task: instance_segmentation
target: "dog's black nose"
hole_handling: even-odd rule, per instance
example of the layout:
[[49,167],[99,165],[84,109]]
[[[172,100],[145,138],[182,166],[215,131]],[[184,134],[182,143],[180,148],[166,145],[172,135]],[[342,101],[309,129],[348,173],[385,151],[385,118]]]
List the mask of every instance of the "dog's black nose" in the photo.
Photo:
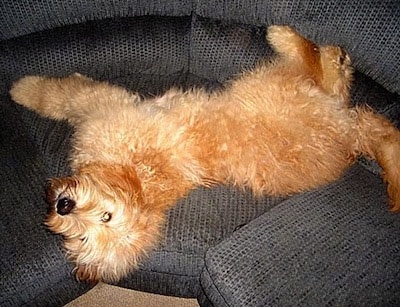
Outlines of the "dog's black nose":
[[63,215],[69,214],[71,211],[75,206],[75,201],[69,198],[65,197],[61,198],[57,201],[56,210],[58,214]]

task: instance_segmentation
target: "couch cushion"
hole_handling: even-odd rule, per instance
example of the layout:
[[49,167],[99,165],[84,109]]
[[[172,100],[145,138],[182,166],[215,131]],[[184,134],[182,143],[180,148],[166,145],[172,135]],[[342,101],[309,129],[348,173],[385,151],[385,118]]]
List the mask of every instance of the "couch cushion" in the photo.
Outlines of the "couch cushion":
[[184,73],[188,70],[190,29],[191,17],[139,17],[137,18],[120,18],[97,21],[54,29],[37,33],[31,35],[0,42],[0,90],[5,92],[9,89],[11,82],[27,74],[55,75],[61,76],[77,72],[100,79],[112,80],[119,77],[137,73],[151,75],[167,75]]
[[201,281],[207,298],[216,306],[299,306],[348,305],[399,306],[400,299],[400,215],[388,211],[387,198],[382,180],[357,164],[340,180],[324,188],[312,191],[293,197],[273,208],[267,213],[236,232],[229,238],[208,250],[206,257],[206,262]]
[[195,15],[236,23],[256,25],[260,26],[272,24],[289,24],[293,26],[306,36],[320,43],[340,45],[349,51],[353,55],[355,67],[362,72],[377,81],[391,91],[400,93],[400,76],[397,72],[397,68],[400,64],[400,24],[398,20],[400,13],[400,7],[395,0],[342,1],[284,0],[274,0],[270,1],[258,0],[213,1],[185,0],[167,2],[156,0],[142,2],[138,1],[119,1],[102,0],[94,5],[93,1],[87,0],[72,1],[56,0],[40,1],[21,0],[17,1],[2,1],[0,5],[0,40],[8,39],[45,30],[63,26],[108,18],[152,15],[175,16],[186,16]]
[[55,176],[67,172],[66,154],[69,143],[66,137],[69,133],[69,129],[65,125],[52,123],[36,116],[11,102],[4,94],[1,98],[0,111],[0,138],[1,142],[0,151],[0,176],[1,180],[0,193],[1,212],[0,219],[1,246],[0,253],[0,306],[42,305],[50,305],[55,306],[64,304],[80,294],[88,290],[88,285],[77,283],[71,274],[72,267],[66,264],[60,242],[60,238],[49,233],[42,224],[47,209],[43,192],[45,180],[51,176]]
[[192,11],[192,1],[169,1],[167,2],[158,0],[146,1],[104,0],[95,2],[88,0],[52,0],[40,1],[20,0],[18,1],[2,1],[0,4],[0,40],[13,38],[33,33],[69,25],[84,23],[87,21],[102,20],[109,18],[153,15],[170,16],[189,16]]
[[250,69],[263,57],[270,57],[272,54],[272,50],[267,43],[265,37],[266,31],[265,27],[257,27],[240,24],[231,23],[194,16],[192,23],[191,35],[190,58],[190,65],[189,69],[192,74],[220,82],[223,82],[242,71]]
[[321,44],[329,44],[340,45],[351,53],[355,67],[362,72],[377,81],[391,91],[400,93],[400,74],[398,74],[398,68],[400,64],[400,24],[399,20],[400,12],[400,7],[397,1],[393,0],[376,1],[372,0],[360,1],[348,1],[344,0],[336,1],[324,0],[320,1],[308,0],[274,0],[270,1],[256,0],[215,1],[209,0],[205,1],[197,1],[195,11],[200,16],[241,23],[261,26],[267,24],[288,24],[293,26],[305,36]]

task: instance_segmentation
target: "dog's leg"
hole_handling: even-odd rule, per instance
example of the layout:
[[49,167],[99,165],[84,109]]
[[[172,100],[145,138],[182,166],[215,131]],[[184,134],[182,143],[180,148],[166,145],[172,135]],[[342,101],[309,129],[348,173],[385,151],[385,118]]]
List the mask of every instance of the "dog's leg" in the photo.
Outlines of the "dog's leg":
[[346,105],[343,106],[349,106],[350,94],[350,88],[353,78],[353,67],[352,69],[350,58],[344,50],[336,46],[324,46],[320,48],[320,56],[322,71],[322,76],[321,85],[329,95],[338,97],[340,101]]
[[301,73],[308,75],[318,82],[323,79],[319,48],[317,45],[303,37],[294,30],[288,26],[269,26],[267,33],[267,39],[278,54],[285,59],[293,62],[293,64],[301,65]]
[[358,107],[354,109],[356,113],[357,125],[359,136],[359,149],[361,153],[377,160],[383,171],[383,177],[387,184],[388,194],[393,211],[400,211],[400,131],[390,123],[391,122],[384,117],[365,107]]
[[37,76],[28,76],[21,79],[14,83],[10,91],[13,100],[18,103],[37,112],[43,116],[58,120],[67,120],[72,124],[76,124],[97,112],[110,112],[118,106],[130,103],[138,99],[137,96],[132,94],[120,87],[103,82],[98,82],[79,74],[73,74],[64,78],[56,78]]
[[270,26],[268,30],[267,38],[278,54],[287,60],[293,62],[294,66],[300,65],[300,69],[299,73],[309,76],[330,95],[336,96],[347,105],[349,98],[349,90],[352,79],[352,75],[353,71],[350,65],[350,57],[340,47],[332,46],[326,46],[320,47],[300,35],[290,27],[286,26]]

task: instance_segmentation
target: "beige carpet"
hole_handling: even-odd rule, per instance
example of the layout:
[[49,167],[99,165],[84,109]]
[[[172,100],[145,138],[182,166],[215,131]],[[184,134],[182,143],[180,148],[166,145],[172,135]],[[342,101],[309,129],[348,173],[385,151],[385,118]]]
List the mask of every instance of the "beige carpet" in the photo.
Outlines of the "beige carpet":
[[140,292],[126,289],[101,283],[95,286],[95,287],[85,294],[64,306],[67,307],[79,307],[83,306],[96,307],[122,306],[143,307],[155,307],[159,306],[166,307],[199,307],[197,300],[193,299],[176,298]]

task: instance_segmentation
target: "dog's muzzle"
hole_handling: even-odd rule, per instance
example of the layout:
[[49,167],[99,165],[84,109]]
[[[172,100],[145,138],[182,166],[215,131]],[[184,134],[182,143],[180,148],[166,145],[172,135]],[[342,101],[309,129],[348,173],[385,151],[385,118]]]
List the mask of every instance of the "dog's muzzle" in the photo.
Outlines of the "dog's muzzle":
[[69,214],[76,204],[75,201],[69,198],[65,197],[63,197],[58,200],[56,204],[56,212],[61,215],[65,215]]

